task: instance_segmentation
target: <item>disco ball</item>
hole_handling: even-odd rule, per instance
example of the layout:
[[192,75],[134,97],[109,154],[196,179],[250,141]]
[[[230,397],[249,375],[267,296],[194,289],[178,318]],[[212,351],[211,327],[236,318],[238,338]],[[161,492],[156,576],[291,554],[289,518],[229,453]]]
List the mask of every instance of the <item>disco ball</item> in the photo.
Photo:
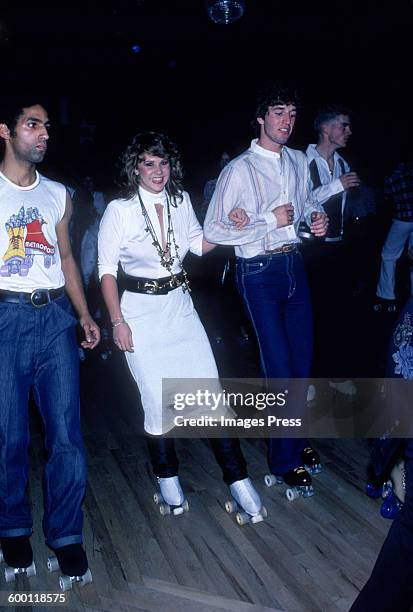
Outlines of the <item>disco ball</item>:
[[206,3],[208,14],[211,20],[218,24],[228,25],[241,18],[245,10],[245,0],[207,0]]

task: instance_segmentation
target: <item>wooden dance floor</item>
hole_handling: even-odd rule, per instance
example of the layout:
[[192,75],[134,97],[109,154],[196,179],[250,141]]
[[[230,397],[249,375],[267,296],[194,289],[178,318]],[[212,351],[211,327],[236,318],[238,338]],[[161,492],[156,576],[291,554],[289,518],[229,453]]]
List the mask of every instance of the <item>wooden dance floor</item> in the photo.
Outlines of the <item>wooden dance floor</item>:
[[[347,610],[369,575],[391,522],[379,516],[379,502],[368,498],[363,492],[368,453],[363,440],[315,440],[315,445],[322,457],[323,472],[315,478],[316,496],[305,500],[301,498],[291,503],[284,497],[284,486],[267,489],[262,480],[266,470],[264,444],[259,440],[242,440],[250,474],[268,510],[268,519],[258,524],[240,527],[224,508],[228,492],[206,440],[181,440],[177,442],[181,480],[191,511],[179,517],[161,517],[153,501],[154,485],[133,385],[117,355],[107,362],[94,357],[82,365],[82,396],[83,430],[87,451],[89,482],[85,503],[85,543],[94,583],[69,592],[66,610],[132,612],[136,611],[257,612],[271,611],[306,612]],[[48,573],[46,566],[48,551],[44,544],[41,526],[42,508],[41,484],[43,449],[39,424],[35,418],[32,429],[30,493],[34,518],[33,546],[38,575],[8,585],[1,579],[1,590],[11,592],[58,592],[58,575]],[[33,610],[60,609],[36,605]]]

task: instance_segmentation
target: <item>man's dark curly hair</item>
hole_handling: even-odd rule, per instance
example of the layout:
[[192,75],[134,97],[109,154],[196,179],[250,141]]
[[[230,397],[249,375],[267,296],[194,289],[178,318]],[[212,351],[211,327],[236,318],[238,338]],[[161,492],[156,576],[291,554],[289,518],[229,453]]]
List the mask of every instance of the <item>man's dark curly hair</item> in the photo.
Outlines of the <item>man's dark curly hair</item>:
[[319,133],[323,124],[329,121],[333,120],[340,115],[344,115],[351,116],[351,111],[347,107],[341,104],[328,104],[318,110],[314,120],[314,129]]
[[300,105],[299,97],[295,87],[282,83],[269,83],[264,89],[259,92],[256,103],[256,108],[254,116],[254,122],[256,125],[256,118],[264,118],[267,112],[269,107],[277,105],[295,105],[298,109]]
[[155,156],[168,160],[170,165],[170,177],[165,189],[171,197],[172,203],[176,205],[176,201],[182,201],[182,193],[183,189],[182,185],[183,173],[181,158],[176,145],[165,134],[149,131],[137,134],[121,156],[121,183],[124,189],[124,194],[127,199],[135,196],[138,190],[139,184],[139,178],[135,172],[139,162],[143,160],[144,154]]

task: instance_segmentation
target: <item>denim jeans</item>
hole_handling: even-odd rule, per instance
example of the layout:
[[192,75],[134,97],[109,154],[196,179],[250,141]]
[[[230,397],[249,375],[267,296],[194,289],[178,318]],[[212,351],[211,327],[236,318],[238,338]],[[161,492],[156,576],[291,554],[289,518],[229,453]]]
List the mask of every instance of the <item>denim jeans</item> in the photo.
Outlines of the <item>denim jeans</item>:
[[[256,334],[260,353],[262,373],[265,378],[296,378],[307,379],[310,375],[313,339],[311,302],[302,255],[297,251],[289,253],[258,256],[249,259],[237,258],[237,286]],[[302,439],[280,439],[270,438],[268,442],[268,462],[271,472],[278,475],[283,474],[302,464],[300,453],[307,443]],[[306,401],[306,384],[304,384],[302,394],[303,409]]]
[[75,332],[76,320],[71,313],[71,307],[68,298],[64,296],[39,309],[30,305],[0,302],[0,341],[1,345],[0,378],[0,537],[29,535],[33,532],[30,506],[27,498],[29,429],[28,416],[28,397],[31,388],[44,425],[46,457],[43,481],[44,509],[43,528],[47,544],[53,548],[82,542],[83,514],[81,508],[86,486],[86,472],[84,451],[80,428],[79,385],[79,370]]
[[[382,250],[380,275],[376,291],[377,296],[384,299],[395,300],[395,288],[396,264],[402,253],[407,241],[409,248],[413,245],[413,222],[405,221],[401,221],[394,218]],[[413,266],[410,271],[411,289],[411,293],[413,296]]]

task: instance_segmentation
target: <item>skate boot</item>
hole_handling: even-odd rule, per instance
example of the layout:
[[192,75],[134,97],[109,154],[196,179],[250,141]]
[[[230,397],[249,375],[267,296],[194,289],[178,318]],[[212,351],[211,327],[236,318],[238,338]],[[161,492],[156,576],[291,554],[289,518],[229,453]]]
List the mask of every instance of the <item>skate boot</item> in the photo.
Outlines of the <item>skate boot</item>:
[[186,500],[180,484],[178,475],[173,477],[163,478],[157,477],[157,481],[161,492],[154,494],[154,502],[158,505],[160,514],[163,516],[170,514],[177,516],[189,511],[189,505],[187,500]]
[[50,572],[56,571],[60,569],[61,575],[59,578],[59,586],[62,591],[66,591],[72,589],[74,583],[79,583],[81,587],[92,582],[92,575],[88,566],[88,562],[86,554],[81,544],[71,544],[54,550],[55,556],[48,557],[47,567]]
[[319,454],[310,446],[303,449],[301,453],[301,458],[303,462],[305,468],[310,475],[315,475],[321,472],[322,468]]
[[394,313],[397,308],[397,301],[394,299],[389,299],[377,297],[373,305],[373,310],[378,313]]
[[26,227],[27,231],[25,242],[24,241],[27,256],[42,255],[44,256],[44,264],[47,269],[55,262],[55,247],[49,243],[43,233],[42,226],[44,223],[43,219],[37,218],[28,223]]
[[28,577],[36,575],[36,568],[33,559],[33,554],[30,542],[28,536],[19,536],[15,537],[0,537],[1,546],[0,551],[0,562],[4,561],[7,565],[4,572],[6,582],[13,582],[18,574],[26,574]]
[[393,468],[390,475],[391,479],[384,484],[382,494],[383,502],[380,509],[381,515],[385,518],[394,519],[403,506],[405,501],[406,489],[406,473],[404,460],[399,460]]
[[329,387],[334,390],[335,393],[339,393],[349,398],[354,398],[357,393],[357,388],[354,384],[352,380],[344,380],[346,381],[339,382],[329,381]]
[[288,485],[285,495],[289,501],[293,501],[301,495],[305,498],[310,497],[314,495],[314,489],[312,485],[312,480],[310,475],[304,467],[300,466],[281,476],[272,474],[267,474],[264,479],[266,486],[270,487],[277,484],[284,484]]
[[4,265],[1,267],[0,272],[1,276],[10,276],[13,274],[18,274],[25,277],[28,273],[29,267],[26,265],[25,260],[26,253],[24,247],[24,226],[20,226],[12,227],[8,225],[7,230],[9,241],[9,245],[7,250],[3,257]]
[[230,492],[233,498],[225,503],[225,509],[230,514],[236,511],[236,520],[239,525],[243,525],[249,522],[254,523],[263,521],[267,516],[266,508],[262,504],[258,493],[248,477],[237,481],[229,485]]

